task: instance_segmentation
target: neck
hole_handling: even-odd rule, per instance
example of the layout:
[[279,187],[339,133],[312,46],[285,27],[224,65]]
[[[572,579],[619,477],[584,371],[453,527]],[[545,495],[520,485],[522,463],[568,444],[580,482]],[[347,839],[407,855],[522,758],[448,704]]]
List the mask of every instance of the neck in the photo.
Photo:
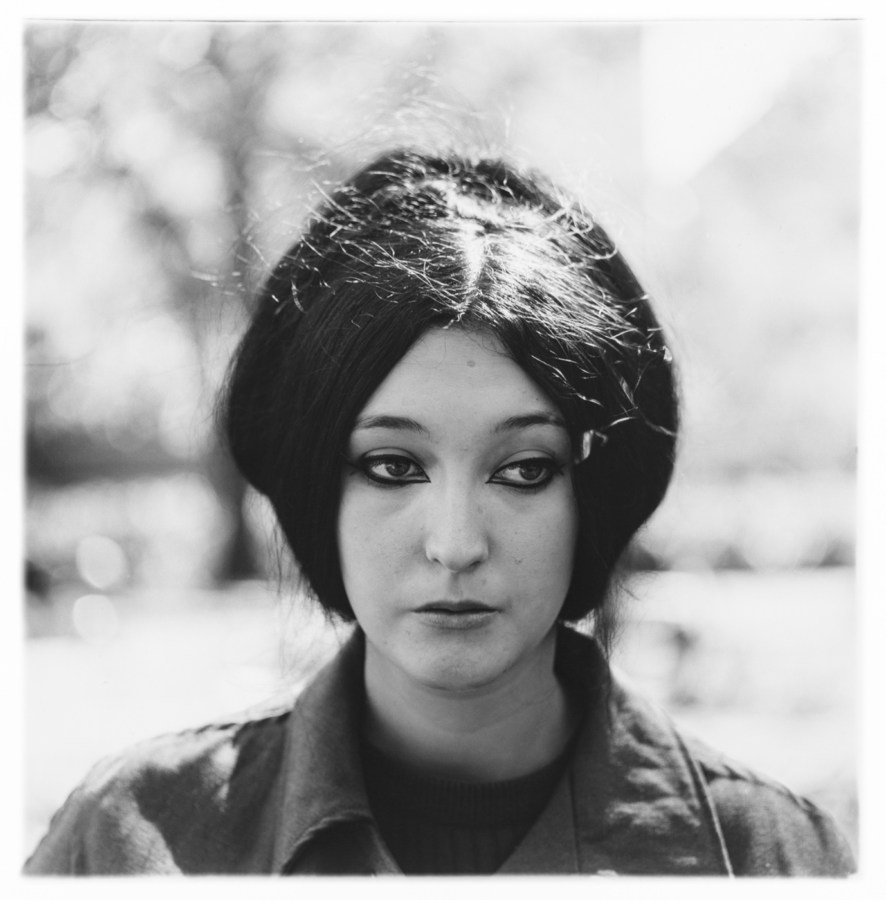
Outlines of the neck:
[[468,781],[495,781],[521,777],[553,761],[566,746],[575,726],[575,715],[553,668],[555,640],[552,632],[547,651],[532,668],[505,673],[496,683],[469,690],[449,691],[417,682],[400,670],[383,664],[367,643],[365,674],[367,712],[364,726],[369,741],[383,751],[439,777]]

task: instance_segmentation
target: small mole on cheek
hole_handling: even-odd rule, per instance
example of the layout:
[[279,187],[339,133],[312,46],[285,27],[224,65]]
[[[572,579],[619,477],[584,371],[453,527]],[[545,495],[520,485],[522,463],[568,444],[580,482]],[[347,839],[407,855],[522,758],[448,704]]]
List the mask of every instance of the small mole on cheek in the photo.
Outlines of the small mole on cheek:
[[467,360],[466,365],[469,367],[475,367],[477,363],[473,360]]

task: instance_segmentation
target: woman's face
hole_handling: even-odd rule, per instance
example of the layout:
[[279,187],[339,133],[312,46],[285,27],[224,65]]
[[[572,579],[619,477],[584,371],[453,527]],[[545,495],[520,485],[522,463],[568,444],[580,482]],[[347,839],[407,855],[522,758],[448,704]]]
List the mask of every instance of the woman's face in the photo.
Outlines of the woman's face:
[[367,641],[367,676],[408,680],[437,690],[464,691],[486,688],[541,671],[550,677],[556,621],[571,579],[578,520],[571,480],[572,447],[561,416],[548,398],[491,337],[465,331],[436,329],[427,333],[393,369],[359,415],[350,439],[338,527],[340,560],[347,595]]

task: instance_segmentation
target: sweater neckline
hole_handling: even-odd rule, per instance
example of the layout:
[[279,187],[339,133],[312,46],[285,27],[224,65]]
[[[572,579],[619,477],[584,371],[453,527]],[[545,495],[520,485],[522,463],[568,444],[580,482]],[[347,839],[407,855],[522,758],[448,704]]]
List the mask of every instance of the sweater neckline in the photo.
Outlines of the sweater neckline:
[[574,737],[557,758],[537,770],[516,778],[486,782],[470,782],[429,775],[417,767],[385,753],[364,738],[361,747],[367,792],[371,805],[383,804],[393,811],[438,823],[466,827],[494,827],[533,817],[544,805],[560,778],[572,754]]

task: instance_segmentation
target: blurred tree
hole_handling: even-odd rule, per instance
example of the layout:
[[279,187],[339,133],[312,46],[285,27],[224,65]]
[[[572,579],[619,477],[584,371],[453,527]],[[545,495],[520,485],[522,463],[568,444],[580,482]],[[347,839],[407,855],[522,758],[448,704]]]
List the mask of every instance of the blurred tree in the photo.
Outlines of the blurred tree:
[[[28,439],[28,472],[31,479],[67,482],[109,475],[126,478],[193,467],[206,472],[231,521],[230,538],[219,558],[219,579],[255,574],[241,510],[245,486],[212,433],[209,399],[219,383],[219,365],[244,317],[242,272],[255,264],[246,213],[249,191],[248,156],[261,136],[262,65],[273,66],[274,53],[250,54],[259,61],[253,78],[234,77],[236,47],[206,24],[170,30],[149,26],[32,26],[27,32],[30,135],[37,135],[29,192],[31,228],[41,264],[53,253],[65,257],[65,232],[80,224],[103,225],[93,219],[84,223],[75,199],[111,188],[113,210],[104,210],[107,219],[117,218],[133,240],[113,267],[103,260],[94,312],[113,327],[95,332],[85,360],[70,352],[59,332],[67,322],[58,314],[57,290],[43,309],[31,307]],[[127,353],[107,361],[113,377],[97,395],[88,368],[98,368],[129,317],[151,319],[158,333],[147,363],[162,374],[151,384],[128,381],[142,367]],[[49,155],[66,136],[80,136],[83,150],[67,166],[50,161],[40,172],[41,128]],[[118,288],[148,263],[151,282],[125,297]],[[74,282],[69,300],[86,312],[90,286]],[[177,356],[161,343],[165,333],[184,342]],[[67,186],[76,198],[59,211],[56,199]],[[116,403],[102,403],[103,395],[120,393]],[[47,247],[39,242],[49,232]]]

